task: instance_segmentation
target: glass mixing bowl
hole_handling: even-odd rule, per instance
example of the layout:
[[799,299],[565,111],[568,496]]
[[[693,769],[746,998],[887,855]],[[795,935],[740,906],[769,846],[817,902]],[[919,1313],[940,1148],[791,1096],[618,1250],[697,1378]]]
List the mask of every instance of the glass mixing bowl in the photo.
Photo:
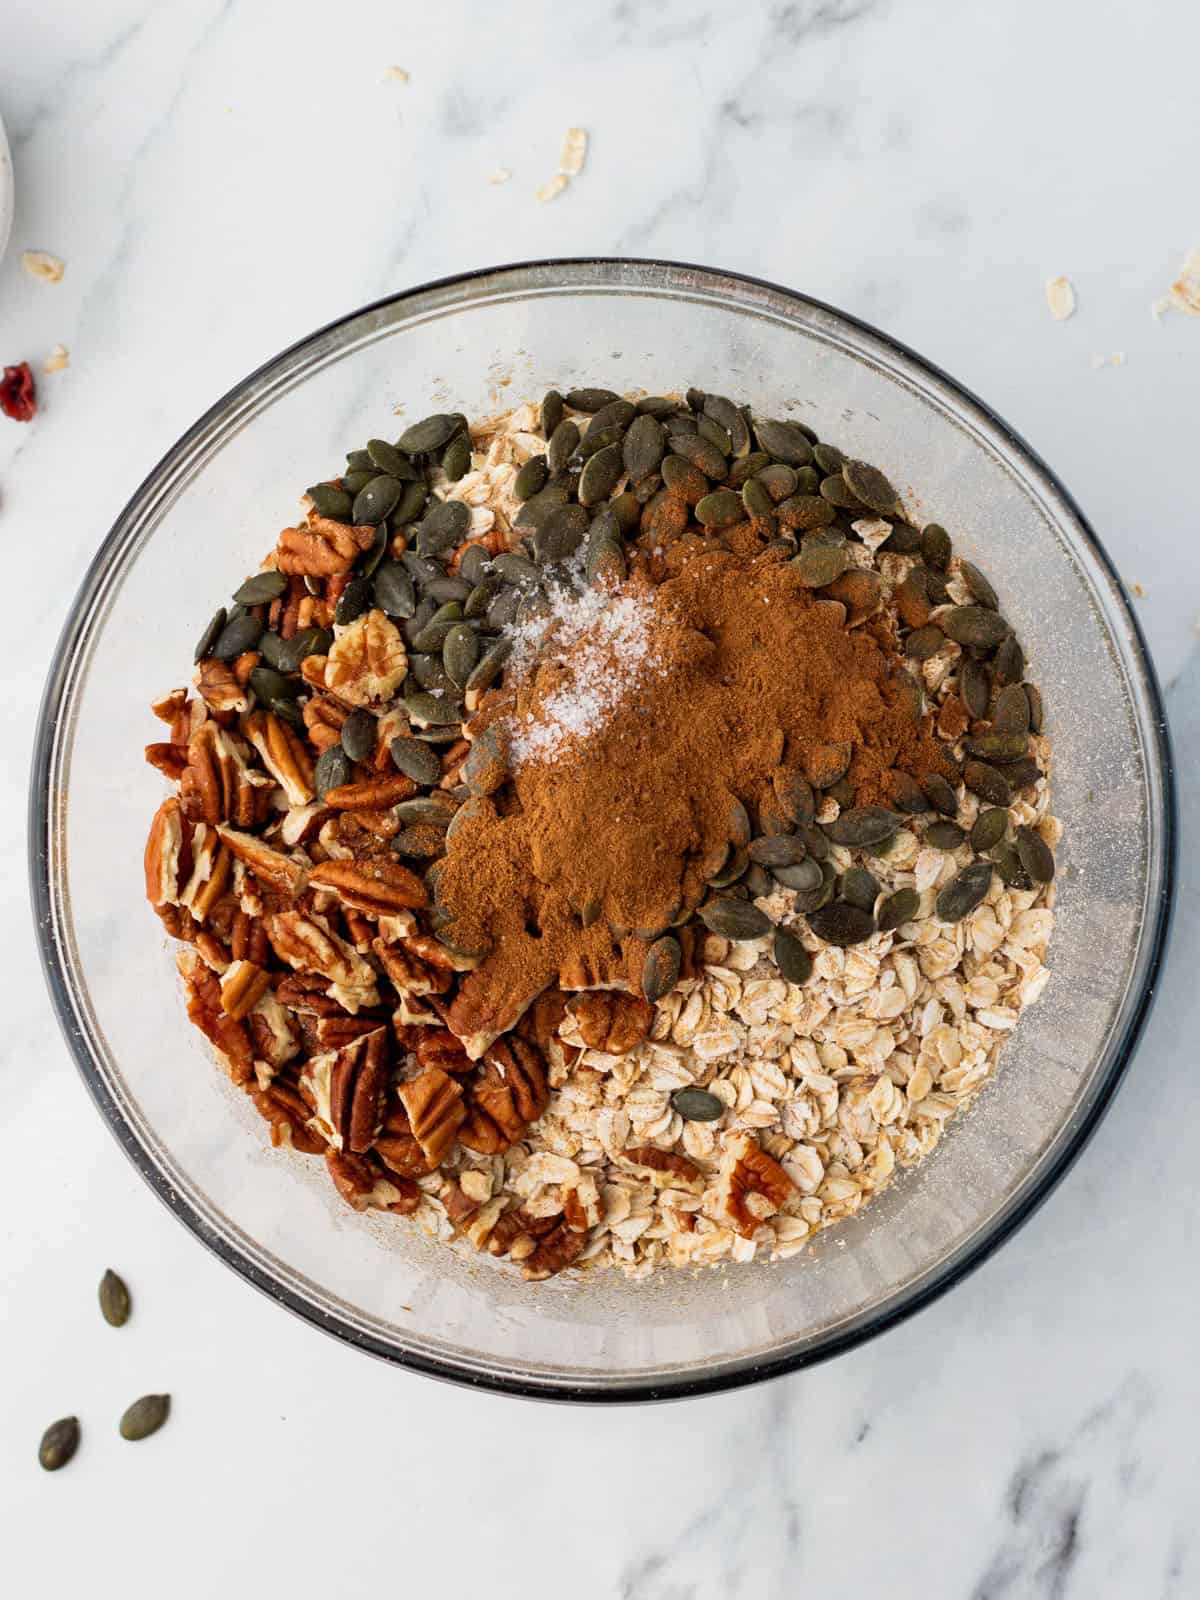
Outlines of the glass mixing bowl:
[[[863,324],[798,294],[743,277],[683,265],[629,260],[565,260],[519,265],[445,280],[363,309],[302,341],[237,386],[184,436],[136,492],[92,563],[68,620],[45,693],[32,784],[32,878],[37,930],[54,1005],[81,1073],[103,1116],[153,1190],[208,1247],[273,1299],[350,1343],[409,1368],[507,1392],[564,1399],[626,1400],[700,1393],[768,1377],[833,1354],[889,1326],[959,1280],[1030,1214],[1082,1147],[1113,1092],[1145,1019],[1169,919],[1174,851],[1172,777],[1161,702],[1136,624],[1108,561],[1068,494],[1012,430],[935,368]],[[1055,755],[1052,808],[1065,824],[1050,986],[1006,1047],[996,1080],[922,1168],[901,1178],[859,1217],[821,1235],[804,1258],[631,1281],[610,1272],[528,1286],[487,1260],[467,1261],[384,1215],[367,1221],[343,1207],[318,1163],[268,1149],[265,1124],[215,1068],[205,1042],[186,1020],[167,943],[143,897],[141,853],[163,780],[140,759],[154,732],[146,701],[189,677],[192,643],[204,621],[296,513],[298,493],[367,436],[399,431],[392,409],[477,413],[582,382],[622,389],[712,388],[811,423],[846,451],[879,464],[925,517],[945,523],[961,552],[986,566],[1018,628],[1045,696]]]

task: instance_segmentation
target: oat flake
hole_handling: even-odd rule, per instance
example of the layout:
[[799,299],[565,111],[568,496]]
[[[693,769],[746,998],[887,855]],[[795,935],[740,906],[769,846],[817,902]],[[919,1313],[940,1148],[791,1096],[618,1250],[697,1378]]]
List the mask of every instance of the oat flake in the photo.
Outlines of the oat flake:
[[47,283],[56,283],[62,280],[65,269],[64,263],[60,258],[43,251],[24,251],[20,258],[21,264],[27,274],[39,281]]

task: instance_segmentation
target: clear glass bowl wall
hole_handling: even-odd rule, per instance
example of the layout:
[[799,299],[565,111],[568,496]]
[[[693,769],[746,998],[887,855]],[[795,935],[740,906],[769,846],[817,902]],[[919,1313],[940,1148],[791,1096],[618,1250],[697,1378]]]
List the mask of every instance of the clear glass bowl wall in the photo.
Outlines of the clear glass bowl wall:
[[[872,1333],[952,1282],[1029,1212],[1082,1142],[1116,1083],[1144,1012],[1165,928],[1172,857],[1170,774],[1156,690],[1130,613],[1097,546],[1065,493],[1002,423],[920,359],[830,309],[755,281],[664,263],[580,261],[507,268],[432,285],[353,315],[296,346],[234,390],[189,432],[142,486],[102,548],[73,611],[47,692],[32,794],[34,904],[52,993],[74,1054],[98,1105],[142,1173],[199,1238],[270,1295],[342,1338],[411,1367],[515,1392],[598,1400],[678,1394],[752,1380],[818,1358]],[[987,569],[1018,629],[1045,697],[1055,756],[1053,807],[1065,824],[1051,985],[1005,1051],[997,1079],[927,1164],[793,1261],[631,1280],[609,1273],[529,1287],[489,1262],[463,1259],[414,1235],[399,1219],[354,1216],[333,1193],[320,1163],[271,1151],[254,1108],[227,1085],[183,1011],[169,947],[142,895],[141,849],[163,782],[140,758],[154,731],[146,701],[190,677],[192,644],[205,620],[294,517],[303,486],[338,469],[344,451],[436,408],[480,414],[578,382],[657,391],[695,384],[813,424],[826,439],[883,467],[924,518],[945,523],[959,551]]]

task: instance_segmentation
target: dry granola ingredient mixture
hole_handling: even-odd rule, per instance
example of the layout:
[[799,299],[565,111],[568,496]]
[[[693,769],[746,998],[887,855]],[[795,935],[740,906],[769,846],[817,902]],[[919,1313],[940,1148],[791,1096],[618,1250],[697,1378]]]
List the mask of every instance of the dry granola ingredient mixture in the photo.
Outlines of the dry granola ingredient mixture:
[[944,529],[912,526],[887,478],[789,423],[753,417],[718,395],[628,401],[605,389],[578,389],[479,423],[441,413],[349,454],[344,472],[308,492],[305,513],[199,640],[195,683],[154,703],[170,735],[145,753],[176,788],[156,813],[146,851],[147,897],[177,939],[189,1014],[285,1146],[322,1157],[346,1202],[410,1215],[429,1234],[512,1260],[533,1281],[573,1266],[616,1264],[631,1272],[797,1252],[814,1231],[855,1211],[901,1166],[921,1159],[991,1074],[1002,1042],[1045,985],[1059,826],[1049,814],[1041,699],[985,574],[956,556]]

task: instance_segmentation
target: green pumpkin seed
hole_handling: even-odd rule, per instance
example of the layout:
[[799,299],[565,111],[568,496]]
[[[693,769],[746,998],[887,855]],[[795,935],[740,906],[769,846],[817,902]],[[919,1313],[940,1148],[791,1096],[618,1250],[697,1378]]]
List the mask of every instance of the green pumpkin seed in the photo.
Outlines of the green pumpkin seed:
[[1000,764],[1012,762],[1027,754],[1028,736],[1023,733],[987,733],[965,740],[965,748],[967,753],[982,760]]
[[888,553],[907,554],[915,553],[920,545],[920,534],[916,528],[901,522],[896,522],[880,549]]
[[395,817],[404,823],[439,827],[445,830],[461,808],[445,791],[438,790],[428,796],[416,796],[397,804],[393,809]]
[[1013,633],[1009,632],[997,648],[994,660],[994,668],[997,682],[1003,684],[1020,682],[1025,673],[1025,658],[1021,645]]
[[470,509],[464,502],[456,500],[434,501],[427,511],[417,530],[416,547],[418,553],[427,556],[433,556],[461,543],[469,531],[471,518]]
[[366,447],[366,454],[378,472],[397,479],[402,482],[414,480],[418,474],[408,457],[393,445],[383,439],[370,439]]
[[389,559],[382,562],[374,574],[372,589],[374,604],[389,616],[403,620],[411,618],[415,614],[416,600],[412,578],[401,562]]
[[847,810],[854,805],[856,797],[853,783],[847,778],[842,778],[836,783],[828,785],[825,792],[836,801],[840,809]]
[[346,625],[355,620],[371,607],[373,595],[372,581],[367,577],[357,576],[349,581],[339,597],[335,609],[335,624]]
[[581,505],[592,506],[607,498],[615,488],[625,471],[621,447],[614,443],[592,455],[585,465],[579,481],[578,496]]
[[834,843],[849,847],[860,847],[878,843],[894,834],[904,820],[889,809],[877,806],[862,806],[843,811],[829,827],[827,832]]
[[268,667],[259,666],[253,669],[249,676],[249,685],[260,702],[269,706],[280,700],[294,699],[298,688],[282,674]]
[[80,1439],[80,1426],[76,1417],[70,1416],[52,1423],[43,1433],[38,1450],[38,1461],[43,1469],[51,1472],[59,1470],[70,1462],[77,1450]]
[[428,500],[428,492],[424,481],[415,481],[405,484],[399,500],[391,514],[392,524],[397,527],[406,527],[417,521],[423,513]]
[[810,746],[804,753],[804,775],[815,789],[827,790],[844,778],[849,768],[853,752],[852,743],[842,741],[830,741]]
[[565,401],[572,409],[592,414],[599,412],[604,407],[622,399],[615,392],[608,389],[596,387],[585,387],[569,390]]
[[264,631],[263,624],[251,614],[244,614],[232,618],[226,623],[211,650],[211,655],[222,661],[229,662],[235,660],[245,652],[254,650]]
[[772,774],[772,787],[782,813],[793,823],[805,826],[813,822],[815,811],[815,800],[812,788],[801,770],[794,767],[777,767]]
[[806,435],[796,423],[781,420],[755,418],[754,431],[759,447],[780,463],[797,468],[807,466],[813,459],[813,447]]
[[993,870],[992,862],[973,862],[956,875],[938,894],[935,906],[936,914],[942,922],[957,923],[968,915],[985,899],[990,887]]
[[706,415],[699,415],[696,420],[697,435],[712,444],[726,457],[732,455],[732,442],[728,432],[712,418]]
[[1003,841],[993,850],[993,862],[1002,881],[1008,888],[1027,890],[1032,887],[1032,882],[1024,868],[1017,846],[1009,841]]
[[984,854],[994,849],[1004,838],[1008,829],[1009,815],[1004,808],[995,807],[986,809],[980,812],[969,834],[971,846],[977,853]]
[[836,446],[822,442],[815,442],[813,446],[813,456],[817,466],[825,475],[840,475],[843,466],[847,458],[843,454]]
[[637,416],[637,406],[622,398],[618,398],[609,402],[592,414],[583,435],[584,439],[603,433],[607,434],[611,430],[617,430],[622,436]]
[[998,737],[1024,737],[1028,734],[1030,725],[1030,701],[1024,684],[1006,684],[998,694],[992,716],[993,734]]
[[692,412],[697,413],[702,412],[706,397],[705,392],[697,387],[689,387],[685,393],[686,402]]
[[721,489],[708,494],[698,502],[695,508],[695,517],[703,526],[717,530],[723,529],[743,520],[744,514],[743,501],[739,495],[729,490]]
[[726,1109],[725,1104],[712,1093],[694,1086],[686,1086],[673,1092],[670,1098],[672,1107],[685,1121],[698,1122],[709,1122],[718,1120]]
[[539,574],[536,565],[526,557],[514,551],[506,551],[495,557],[492,565],[494,573],[506,583],[515,584],[531,584],[537,581]]
[[562,472],[579,445],[581,436],[577,423],[566,417],[555,429],[548,442],[547,461],[550,472],[554,474]]
[[285,653],[287,646],[278,634],[268,631],[263,634],[259,642],[258,649],[263,661],[270,668],[277,672],[281,672],[280,663],[281,655]]
[[962,663],[959,674],[958,689],[969,714],[975,721],[986,717],[991,695],[991,677],[986,664],[969,659]]
[[661,424],[652,416],[643,413],[632,422],[624,436],[622,447],[622,458],[624,469],[633,484],[658,471],[666,450],[666,436]]
[[771,919],[757,907],[748,901],[719,896],[701,906],[698,915],[710,931],[735,942],[753,940],[769,932],[772,927]]
[[959,569],[961,578],[975,601],[985,608],[994,610],[998,608],[998,596],[990,582],[978,567],[965,560],[961,560]]
[[285,574],[277,571],[266,571],[255,575],[245,581],[233,594],[233,599],[236,603],[249,607],[272,602],[284,593],[288,585],[288,580]]
[[933,822],[922,835],[922,843],[931,848],[951,852],[959,848],[967,837],[964,831],[956,822],[946,819]]
[[512,639],[504,638],[499,640],[483,654],[464,687],[464,692],[468,699],[468,705],[473,707],[473,698],[475,702],[499,677],[512,648]]
[[824,881],[824,872],[822,863],[813,858],[805,858],[789,865],[777,866],[770,869],[772,875],[781,886],[802,895],[807,895],[819,889]]
[[728,474],[728,463],[725,456],[718,447],[697,433],[672,435],[669,446],[671,451],[682,456],[714,482],[723,482]]
[[[638,529],[641,513],[641,502],[636,494],[628,490],[612,500],[608,509],[612,512],[622,535],[630,535]],[[656,492],[659,482],[658,475],[652,475],[644,481],[645,485],[653,485]]]
[[459,576],[471,589],[478,585],[490,574],[490,559],[485,549],[478,544],[470,544],[464,551],[459,563]]
[[625,578],[627,569],[624,550],[620,542],[610,536],[590,539],[585,570],[588,583],[595,586],[602,586],[612,589],[617,588]]
[[[811,889],[796,892],[794,905],[796,911],[807,915],[820,909],[831,901],[835,893],[837,878],[831,863],[827,860],[820,864],[822,877],[821,882]],[[782,869],[786,872],[792,872],[797,869]]]
[[755,862],[751,862],[741,880],[742,886],[751,900],[757,900],[771,893],[774,886],[770,875],[765,868]]
[[508,778],[510,769],[510,745],[507,731],[502,724],[494,723],[480,733],[474,741],[461,770],[462,781],[474,796],[488,796],[497,791]]
[[280,697],[268,702],[268,709],[278,718],[298,731],[304,731],[305,727],[302,710],[295,699],[284,697]]
[[854,946],[870,938],[876,932],[874,919],[869,913],[843,900],[823,907],[808,915],[809,926],[816,935],[826,943],[843,948]]
[[775,506],[796,495],[799,481],[797,472],[791,467],[783,463],[777,462],[766,465],[759,470],[753,480],[763,487]]
[[[772,467],[770,457],[763,451],[755,450],[744,456],[736,458],[732,463],[726,481],[726,486],[732,489],[741,489],[751,479],[761,475],[763,471]],[[793,480],[795,475],[791,469],[778,464],[780,470],[789,474]],[[786,494],[780,494],[778,498],[787,498]],[[787,493],[793,492],[793,488],[789,488]]]
[[1012,791],[1008,780],[999,769],[979,760],[973,759],[966,762],[963,769],[963,780],[966,787],[993,806],[1008,807],[1012,800]]
[[730,844],[719,868],[706,879],[710,887],[721,889],[732,885],[745,874],[749,865],[749,857],[747,849],[735,844]]
[[397,736],[390,741],[389,749],[393,762],[397,769],[417,783],[426,786],[432,786],[440,781],[442,774],[441,760],[430,746],[409,736]]
[[212,653],[213,648],[225,627],[227,619],[226,608],[220,607],[203,631],[194,651],[194,662],[198,663]]
[[541,404],[539,420],[540,428],[544,438],[548,440],[563,419],[564,411],[564,402],[560,393],[555,388],[546,392]]
[[820,589],[836,581],[849,568],[850,560],[845,547],[807,541],[798,556],[791,563],[803,584],[809,588]]
[[943,527],[936,523],[928,523],[920,532],[920,550],[922,558],[926,565],[944,572],[948,567],[952,552],[952,545],[949,535]]
[[777,504],[776,515],[780,526],[791,531],[804,532],[830,525],[835,521],[836,511],[828,501],[812,493],[799,493]]
[[902,510],[897,493],[885,474],[869,464],[858,460],[846,460],[842,468],[843,481],[857,501],[883,515],[893,515]]
[[472,463],[472,449],[469,434],[464,432],[452,439],[443,454],[441,460],[442,470],[450,482],[457,482],[470,471]]
[[549,469],[546,457],[542,455],[535,455],[525,462],[517,473],[513,483],[513,493],[518,500],[525,502],[544,488],[549,476]]
[[703,415],[722,429],[729,440],[729,446],[732,453],[740,459],[749,453],[751,444],[749,427],[741,410],[730,400],[722,396],[705,395],[703,406]]
[[876,919],[878,929],[882,932],[893,931],[916,916],[920,903],[920,896],[913,887],[904,887],[886,898],[880,906]]
[[448,576],[435,579],[425,586],[425,595],[441,604],[454,600],[464,604],[472,591],[470,585],[457,576]]
[[311,486],[305,491],[318,514],[327,519],[349,524],[352,512],[353,498],[345,489],[332,484],[325,483]]
[[339,743],[328,748],[319,756],[314,768],[314,787],[318,798],[323,799],[327,792],[347,784],[351,777],[351,762]]
[[1044,715],[1043,700],[1040,690],[1031,683],[1025,683],[1024,687],[1029,707],[1029,731],[1036,735],[1042,732]]
[[671,494],[689,506],[695,506],[709,494],[711,487],[703,472],[680,454],[667,454],[661,462],[661,473],[664,484]]
[[1053,853],[1040,834],[1030,827],[1023,825],[1016,829],[1016,846],[1022,866],[1030,879],[1035,883],[1047,883],[1053,880],[1055,873],[1055,865]]
[[459,688],[464,688],[478,660],[480,651],[480,641],[473,629],[465,622],[459,622],[452,626],[446,635],[443,644],[443,662],[446,673]]
[[1008,635],[1008,625],[996,612],[977,605],[953,607],[939,617],[939,624],[947,636],[962,645],[983,649],[994,649]]
[[440,828],[419,824],[402,829],[390,842],[389,847],[396,855],[417,860],[425,860],[443,855],[445,850],[445,834]]
[[372,578],[388,549],[390,537],[386,522],[379,525],[371,548],[360,557],[356,570],[358,575],[367,579]]
[[910,774],[897,770],[892,772],[892,800],[896,808],[908,815],[919,815],[925,813],[931,809],[923,788]]
[[905,653],[912,659],[922,662],[929,659],[941,649],[946,642],[945,635],[937,624],[929,623],[911,632],[905,643]]
[[1003,771],[1014,793],[1035,784],[1043,775],[1036,761],[1028,756],[1006,765]]
[[765,836],[752,841],[746,848],[751,861],[772,868],[793,866],[807,857],[807,849],[803,839],[789,833],[771,836]]
[[451,628],[462,619],[462,605],[457,602],[448,602],[438,608],[428,622],[416,633],[411,642],[414,651],[421,654],[436,653],[440,656],[446,638]]
[[285,641],[276,652],[278,670],[287,673],[297,672],[302,662],[310,656],[327,654],[332,645],[333,637],[330,630],[322,628],[309,628],[297,632],[291,640]]
[[142,1397],[129,1406],[120,1419],[119,1431],[122,1438],[129,1441],[141,1441],[157,1432],[167,1420],[170,1407],[170,1396],[163,1394],[150,1394]]
[[397,441],[397,449],[409,456],[424,454],[441,448],[460,430],[461,420],[458,416],[447,414],[433,414],[406,429]]
[[355,708],[346,718],[341,729],[341,745],[348,759],[354,762],[364,762],[374,754],[376,742],[376,719],[364,708]]
[[346,463],[347,471],[367,471],[375,475],[378,471],[368,451],[364,448],[348,452],[346,456]]
[[812,973],[812,958],[797,935],[782,927],[777,927],[774,938],[773,952],[776,965],[785,981],[797,985],[803,985]]
[[821,481],[818,490],[819,495],[832,506],[859,514],[868,509],[855,496],[840,474],[826,476]]
[[[349,470],[343,476],[343,486],[353,499],[379,474],[373,464],[369,464],[365,469]],[[350,519],[353,520],[353,505]]]
[[110,1326],[121,1327],[129,1320],[131,1305],[129,1290],[123,1280],[111,1269],[107,1269],[100,1282],[98,1292],[99,1305],[104,1319]]
[[534,540],[534,555],[541,566],[552,565],[567,559],[579,548],[588,531],[589,519],[583,505],[566,505],[554,512],[536,534]]
[[443,667],[440,648],[436,652],[430,651],[410,652],[408,660],[408,678],[420,687],[431,691],[444,690],[453,686]]
[[644,961],[642,975],[642,987],[645,998],[653,1003],[657,1003],[673,990],[678,981],[682,956],[681,946],[674,937],[667,935],[658,939],[651,944]]
[[677,405],[676,401],[666,397],[658,396],[647,396],[637,402],[637,409],[640,414],[650,415],[661,422],[674,413]]
[[440,696],[427,691],[415,690],[405,695],[405,704],[411,721],[416,722],[420,726],[449,726],[459,724],[462,718],[462,705],[448,696]]
[[856,866],[851,868],[842,876],[839,887],[842,899],[849,904],[867,912],[872,912],[880,891],[880,885],[872,873],[864,867]]
[[374,525],[383,521],[396,506],[403,492],[403,483],[390,475],[380,475],[371,479],[356,495],[352,511],[353,522],[357,525]]
[[741,498],[746,516],[757,523],[765,525],[768,530],[773,530],[776,524],[774,509],[775,503],[765,484],[759,478],[751,478],[742,486]]

